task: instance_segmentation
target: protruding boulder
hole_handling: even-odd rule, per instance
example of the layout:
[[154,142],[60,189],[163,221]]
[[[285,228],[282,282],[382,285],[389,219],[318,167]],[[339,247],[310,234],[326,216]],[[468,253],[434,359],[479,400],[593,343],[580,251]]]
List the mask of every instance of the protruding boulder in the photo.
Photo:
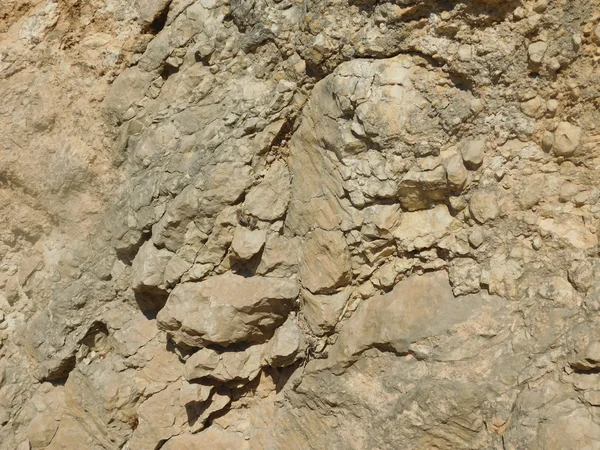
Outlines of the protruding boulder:
[[464,163],[467,168],[471,170],[475,170],[479,168],[482,164],[485,152],[485,140],[472,140],[467,142],[466,142],[461,151]]
[[321,336],[332,331],[339,320],[345,305],[349,298],[351,293],[351,288],[347,288],[340,292],[329,295],[315,295],[306,290],[302,290],[303,306],[302,311],[311,330],[315,335]]
[[246,382],[253,379],[257,376],[261,369],[265,345],[253,345],[242,351],[227,351],[221,352],[208,348],[204,348],[195,353],[186,361],[185,374],[187,380],[192,381],[207,378],[221,382],[240,381]]
[[299,291],[298,283],[292,279],[269,278],[256,276],[247,278],[229,272],[222,275],[214,276],[197,283],[191,282],[178,284],[173,290],[164,307],[157,316],[159,327],[169,332],[177,342],[196,347],[212,344],[227,346],[235,343],[248,342],[262,342],[269,338],[276,327],[284,322],[286,316],[292,308]]
[[264,245],[266,240],[267,230],[253,230],[240,226],[238,226],[235,231],[231,245],[231,249],[237,258],[241,260],[248,260],[260,252]]
[[304,335],[291,315],[286,322],[280,327],[276,331],[273,337],[267,345],[264,357],[265,362],[269,365],[275,367],[283,367],[291,365],[303,355],[306,347],[306,343]]

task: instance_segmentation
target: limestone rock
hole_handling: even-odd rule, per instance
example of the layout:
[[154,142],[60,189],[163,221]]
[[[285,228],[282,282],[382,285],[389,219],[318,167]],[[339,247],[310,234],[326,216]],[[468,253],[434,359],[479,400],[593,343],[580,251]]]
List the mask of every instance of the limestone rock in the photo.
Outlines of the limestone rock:
[[477,222],[482,223],[495,219],[499,215],[500,211],[497,198],[495,193],[489,190],[479,189],[473,193],[469,206],[470,213]]
[[354,360],[359,354],[372,347],[389,348],[398,353],[404,353],[409,349],[411,344],[425,337],[443,333],[460,323],[468,319],[489,300],[486,296],[471,295],[455,298],[445,272],[434,272],[420,276],[414,275],[399,284],[388,294],[367,300],[345,324],[331,353],[334,359],[341,362]]
[[244,206],[249,214],[262,220],[273,221],[281,218],[284,214],[287,208],[290,198],[290,187],[291,179],[289,171],[283,162],[277,160],[269,169],[261,183],[254,188],[250,190],[245,199]]
[[570,156],[574,154],[581,142],[582,132],[580,128],[568,122],[561,122],[554,133],[553,151],[556,156]]
[[132,263],[132,287],[138,291],[147,291],[166,290],[167,284],[165,277],[165,271],[169,262],[175,255],[171,252],[165,249],[158,249],[153,245],[152,241],[147,241],[141,247]]
[[272,278],[254,277],[247,278],[227,272],[198,283],[181,283],[175,287],[169,297],[165,306],[159,313],[157,318],[159,327],[167,331],[178,341],[190,346],[198,347],[208,344],[229,345],[242,342],[258,342],[266,340],[277,326],[283,323],[287,314],[292,308],[299,291],[296,281]]
[[230,351],[220,352],[207,348],[203,348],[196,352],[186,361],[185,376],[188,381],[194,381],[204,379],[210,379],[222,382],[238,381],[249,381],[254,379],[258,374],[262,366],[262,361],[265,350],[265,345],[253,345],[242,351]]
[[349,251],[343,233],[336,231],[315,230],[308,235],[302,249],[302,255],[299,270],[302,285],[313,293],[322,293],[329,292],[349,283],[351,278],[351,268]]
[[463,160],[467,168],[471,170],[475,170],[480,167],[483,161],[484,156],[485,152],[485,141],[481,140],[470,140],[464,144],[461,150]]
[[319,336],[330,333],[337,324],[351,293],[351,288],[347,288],[338,293],[329,295],[315,295],[306,290],[302,290],[303,306],[303,313],[312,332]]
[[251,448],[249,442],[245,440],[241,434],[224,430],[218,426],[213,426],[208,429],[198,434],[182,434],[171,439],[163,446],[164,450],[194,450],[200,448],[210,448],[216,450],[228,450],[232,449],[247,450]]
[[306,346],[304,335],[294,320],[290,317],[282,326],[277,329],[273,337],[269,342],[266,347],[264,358],[268,365],[274,367],[284,367],[292,364],[304,355]]
[[267,234],[266,230],[251,230],[244,227],[238,226],[235,231],[231,245],[231,249],[239,260],[248,260],[261,251],[265,243]]
[[408,213],[403,214],[400,224],[393,233],[399,247],[407,251],[428,248],[433,245],[449,232],[454,220],[445,205],[438,205],[432,209]]

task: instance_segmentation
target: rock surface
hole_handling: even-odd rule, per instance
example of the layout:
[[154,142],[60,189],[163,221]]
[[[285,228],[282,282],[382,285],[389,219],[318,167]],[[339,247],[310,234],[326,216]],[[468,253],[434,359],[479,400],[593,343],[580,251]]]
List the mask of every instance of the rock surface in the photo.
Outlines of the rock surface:
[[600,449],[600,262],[598,256],[600,222],[599,1],[519,0],[288,1],[172,0],[7,0],[0,2],[0,422],[0,450],[234,449]]

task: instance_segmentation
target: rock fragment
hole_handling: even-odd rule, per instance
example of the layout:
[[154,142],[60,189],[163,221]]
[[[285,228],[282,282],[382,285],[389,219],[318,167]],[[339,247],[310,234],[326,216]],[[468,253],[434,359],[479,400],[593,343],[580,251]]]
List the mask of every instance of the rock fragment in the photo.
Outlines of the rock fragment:
[[481,140],[470,140],[462,147],[461,151],[464,163],[467,168],[471,170],[475,170],[479,168],[482,164],[485,152],[485,141]]
[[469,210],[474,219],[481,224],[494,219],[499,216],[500,210],[496,194],[490,190],[480,189],[473,193],[469,205]]
[[222,275],[214,276],[197,283],[191,282],[178,284],[170,294],[165,306],[159,313],[157,318],[159,327],[169,332],[176,341],[192,347],[199,347],[209,344],[217,344],[223,346],[244,342],[261,342],[269,338],[276,327],[282,323],[291,309],[299,291],[298,283],[292,279],[267,278],[256,276],[247,278],[228,272]]
[[334,290],[349,283],[351,279],[351,266],[349,250],[343,233],[338,231],[315,230],[308,235],[302,249],[302,257],[300,263],[300,275],[303,286],[314,293],[326,293]]
[[579,127],[568,122],[561,122],[554,133],[553,151],[556,156],[570,156],[574,154],[581,142],[582,132]]
[[251,230],[244,227],[238,226],[234,233],[233,240],[231,244],[231,248],[234,254],[241,260],[248,260],[261,251],[266,241],[267,230]]

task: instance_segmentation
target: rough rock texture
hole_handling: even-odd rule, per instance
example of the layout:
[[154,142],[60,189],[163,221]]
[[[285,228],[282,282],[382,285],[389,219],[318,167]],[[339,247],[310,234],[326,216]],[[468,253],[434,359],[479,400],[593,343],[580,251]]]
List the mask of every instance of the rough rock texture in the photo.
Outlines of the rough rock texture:
[[367,0],[4,0],[0,10],[0,449],[178,450],[183,449],[600,449],[600,204],[600,4],[598,0],[405,0],[390,2]]

